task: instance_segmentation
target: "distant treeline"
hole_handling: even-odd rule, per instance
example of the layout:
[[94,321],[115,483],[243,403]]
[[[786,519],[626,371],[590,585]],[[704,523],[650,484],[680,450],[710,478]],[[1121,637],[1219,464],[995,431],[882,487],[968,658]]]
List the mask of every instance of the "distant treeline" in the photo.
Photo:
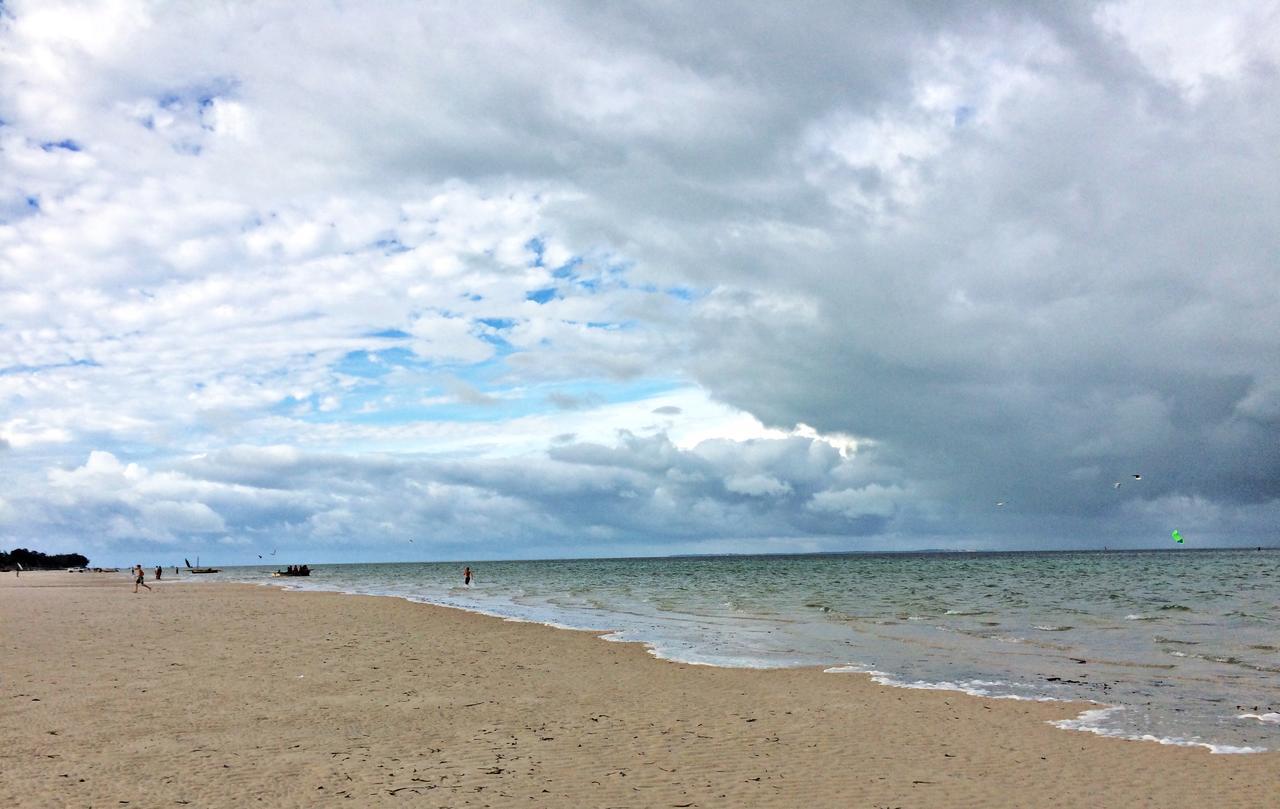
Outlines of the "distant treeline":
[[0,551],[0,568],[11,569],[19,565],[25,570],[54,569],[77,567],[84,567],[88,565],[89,559],[82,554],[64,554],[48,555],[38,551],[29,550],[24,548],[19,548],[7,553]]

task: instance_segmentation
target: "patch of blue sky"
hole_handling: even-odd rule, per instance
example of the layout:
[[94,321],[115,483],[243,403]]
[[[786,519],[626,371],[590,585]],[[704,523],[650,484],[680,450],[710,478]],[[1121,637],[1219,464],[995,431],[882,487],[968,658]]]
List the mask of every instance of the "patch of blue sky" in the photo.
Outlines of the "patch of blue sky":
[[[423,422],[446,423],[494,423],[559,411],[563,408],[550,398],[554,394],[562,401],[566,398],[592,406],[601,406],[648,399],[681,388],[682,383],[666,379],[644,379],[621,383],[607,380],[579,380],[571,382],[549,383],[515,389],[477,385],[473,388],[486,400],[470,401],[449,396],[446,390],[432,390],[419,387],[399,389],[372,388],[343,395],[341,407],[330,411],[318,410],[319,397],[301,401],[288,398],[276,409],[311,423],[347,423],[377,426],[394,426]],[[309,411],[301,414],[295,411],[305,402],[311,405]]]
[[955,108],[953,115],[953,123],[955,127],[961,127],[973,119],[976,111],[973,107],[966,105],[962,105]]
[[369,244],[367,249],[381,253],[385,255],[395,255],[410,251],[411,249],[394,236],[388,236],[374,241]]
[[709,292],[704,289],[697,289],[686,286],[672,286],[663,290],[663,293],[670,297],[687,302],[691,302],[706,296]]
[[661,294],[685,302],[692,302],[702,298],[709,294],[709,290],[680,285],[663,288],[653,284],[645,284],[632,287],[623,282],[624,287],[651,294]]
[[0,224],[7,224],[39,214],[41,210],[39,198],[35,196],[25,195],[20,192],[16,197],[0,200]]
[[46,152],[50,152],[58,150],[62,150],[74,152],[78,152],[82,151],[82,146],[77,141],[70,139],[62,139],[64,140],[45,142],[41,143],[41,149]]
[[545,247],[546,249],[545,241],[540,237],[535,236],[527,241],[523,247],[532,253],[533,257],[529,263],[531,267],[544,267]]
[[558,279],[568,279],[576,277],[578,268],[583,264],[583,259],[579,256],[574,256],[566,262],[552,271],[552,276]]
[[387,329],[365,333],[363,337],[390,339],[404,339],[412,336],[408,333],[396,328],[389,328]]
[[217,98],[232,96],[240,85],[239,79],[227,76],[214,78],[209,81],[173,89],[156,97],[157,105],[168,110],[178,110],[190,104],[202,110],[211,106]]
[[499,357],[504,357],[514,352],[514,348],[501,334],[490,332],[483,332],[476,335],[477,338],[490,345],[494,348],[495,354]]
[[89,359],[78,359],[66,362],[35,365],[14,365],[0,368],[0,376],[36,374],[47,371],[78,367],[101,367],[100,363]]
[[542,305],[558,297],[558,290],[554,287],[550,287],[542,289],[528,291],[525,295],[525,299]]
[[649,399],[684,387],[688,384],[665,378],[642,378],[628,381],[593,379],[577,380],[570,382],[546,383],[527,389],[527,396],[544,399],[550,394],[554,393],[580,400],[604,404],[618,404]]
[[393,347],[377,351],[354,351],[347,354],[334,365],[334,371],[345,375],[366,378],[376,378],[387,374],[397,367],[428,368],[431,364],[420,359],[410,350],[402,347]]

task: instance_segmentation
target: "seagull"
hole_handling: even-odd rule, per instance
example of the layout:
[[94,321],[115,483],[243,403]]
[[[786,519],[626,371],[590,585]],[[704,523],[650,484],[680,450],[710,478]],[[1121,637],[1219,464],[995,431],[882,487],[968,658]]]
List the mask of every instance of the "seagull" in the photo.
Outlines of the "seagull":
[[1119,489],[1122,485],[1122,483],[1118,481],[1114,483],[1114,487],[1115,489]]
[[1136,480],[1140,480],[1142,479],[1142,475],[1136,473],[1131,475],[1132,478]]
[[1006,505],[1005,501],[999,501],[994,504],[998,507],[1002,507]]

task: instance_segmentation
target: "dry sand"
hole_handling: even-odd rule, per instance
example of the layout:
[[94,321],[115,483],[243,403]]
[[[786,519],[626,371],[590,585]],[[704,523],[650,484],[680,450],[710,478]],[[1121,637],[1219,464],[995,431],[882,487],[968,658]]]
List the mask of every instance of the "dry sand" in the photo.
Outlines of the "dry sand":
[[1045,721],[1073,716],[1084,706],[992,700],[879,686],[863,676],[826,674],[816,670],[752,671],[691,666],[656,660],[636,645],[605,643],[594,636],[382,598],[287,592],[265,587],[163,582],[136,595],[126,574],[29,573],[0,580],[0,807],[487,806],[580,807],[1255,807],[1273,805],[1280,793],[1280,753],[1230,756],[1054,729]]

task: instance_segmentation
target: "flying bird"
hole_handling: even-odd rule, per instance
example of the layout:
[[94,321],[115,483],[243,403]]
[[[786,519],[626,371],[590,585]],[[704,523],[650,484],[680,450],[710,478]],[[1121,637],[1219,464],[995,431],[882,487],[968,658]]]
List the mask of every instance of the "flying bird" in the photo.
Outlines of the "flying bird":
[[1136,473],[1131,475],[1132,478],[1136,480],[1140,480],[1142,479],[1142,475]]
[[1115,489],[1119,489],[1122,485],[1122,483],[1118,481],[1114,483],[1114,487]]
[[1005,501],[999,501],[994,504],[998,507],[1003,507],[1006,505]]

